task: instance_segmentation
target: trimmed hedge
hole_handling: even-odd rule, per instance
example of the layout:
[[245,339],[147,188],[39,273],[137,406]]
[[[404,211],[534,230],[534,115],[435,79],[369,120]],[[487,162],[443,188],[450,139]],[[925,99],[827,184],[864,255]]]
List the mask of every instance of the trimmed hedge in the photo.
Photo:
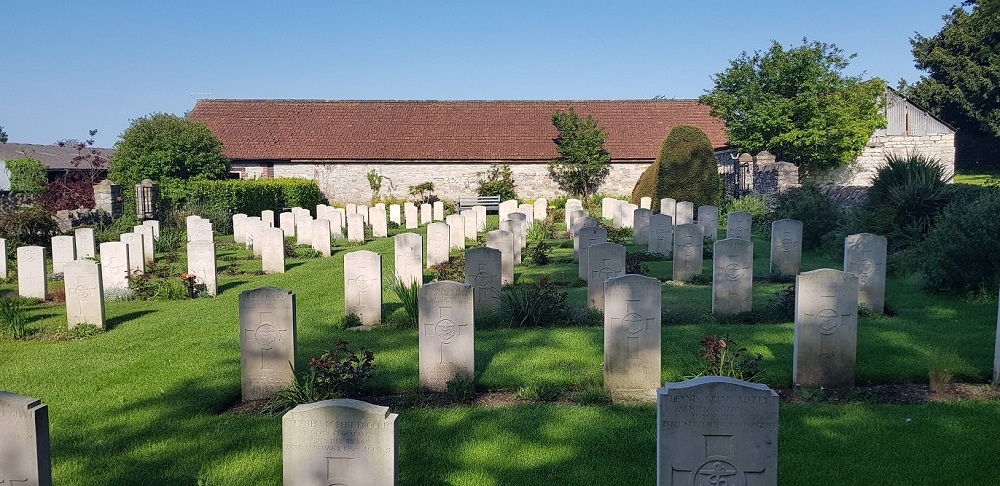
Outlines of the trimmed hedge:
[[189,183],[189,204],[226,212],[230,214],[244,213],[250,215],[258,215],[264,210],[278,211],[284,208],[295,207],[312,208],[326,201],[315,180],[292,178],[276,178],[274,179],[238,179],[193,181]]
[[675,125],[662,143],[657,159],[641,175],[632,192],[632,200],[636,203],[643,197],[652,197],[652,210],[658,210],[660,199],[668,197],[681,201],[691,201],[695,206],[706,205],[720,206],[722,201],[723,187],[712,145],[706,134],[700,128],[688,125]]

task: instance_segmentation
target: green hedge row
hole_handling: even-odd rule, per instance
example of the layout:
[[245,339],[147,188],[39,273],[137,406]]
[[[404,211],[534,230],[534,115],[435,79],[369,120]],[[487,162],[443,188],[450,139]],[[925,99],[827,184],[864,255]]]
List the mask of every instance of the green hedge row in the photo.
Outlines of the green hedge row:
[[325,199],[315,180],[292,178],[277,178],[273,179],[241,179],[193,181],[189,183],[189,202],[199,206],[222,210],[231,214],[244,213],[250,215],[259,215],[262,210],[279,211],[283,208],[298,207],[313,209],[318,204],[323,203]]

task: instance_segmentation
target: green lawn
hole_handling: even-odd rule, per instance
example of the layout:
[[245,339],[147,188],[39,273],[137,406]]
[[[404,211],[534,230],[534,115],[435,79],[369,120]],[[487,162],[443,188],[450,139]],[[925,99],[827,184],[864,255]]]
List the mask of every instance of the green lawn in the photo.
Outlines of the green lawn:
[[[42,399],[49,407],[55,485],[201,484],[281,484],[281,417],[223,413],[240,400],[237,298],[241,291],[264,285],[292,289],[297,296],[299,366],[340,338],[375,351],[378,369],[371,385],[372,393],[415,393],[418,389],[416,329],[341,330],[337,326],[343,314],[343,253],[360,247],[382,253],[384,283],[392,280],[392,240],[383,239],[355,248],[339,248],[332,258],[289,259],[287,274],[220,276],[220,296],[186,301],[132,301],[107,303],[110,331],[82,340],[33,339],[25,342],[0,339],[0,389]],[[655,410],[653,406],[526,404],[505,406],[399,407],[399,484],[653,484],[655,479]],[[1000,433],[990,424],[1000,419],[1000,404],[987,400],[907,405],[874,404],[862,400],[845,404],[799,403],[781,405],[779,479],[782,484],[981,484],[995,479],[1000,472],[994,457]],[[929,366],[947,367],[961,381],[983,383],[991,376],[997,304],[933,295],[920,290],[918,277],[890,277],[886,301],[894,316],[859,319],[857,383],[926,383]],[[599,326],[534,329],[479,329],[476,333],[477,386],[480,391],[511,390],[530,385],[551,385],[567,391],[600,385],[603,331]],[[707,285],[665,285],[662,303],[670,322],[662,332],[663,380],[680,380],[697,358],[697,342],[706,334],[729,334],[740,344],[765,355],[765,382],[774,387],[791,386],[792,322],[765,318],[758,324],[730,324],[710,316],[710,289]],[[582,305],[587,290],[576,282],[576,266],[562,262],[541,267],[525,266],[516,269],[518,283],[532,283],[544,276],[569,285],[570,301]],[[43,304],[31,308],[32,326],[50,336],[66,325],[63,305]],[[786,283],[755,283],[754,309],[764,309]],[[242,253],[227,245],[220,253],[220,272],[230,264],[251,271],[258,263],[236,260]],[[840,258],[807,252],[803,270],[839,266]],[[755,275],[767,274],[768,244],[755,242]],[[647,262],[652,275],[664,278],[670,274],[670,261]],[[402,311],[393,293],[385,292],[386,314]],[[565,261],[573,250],[558,245],[552,256]]]

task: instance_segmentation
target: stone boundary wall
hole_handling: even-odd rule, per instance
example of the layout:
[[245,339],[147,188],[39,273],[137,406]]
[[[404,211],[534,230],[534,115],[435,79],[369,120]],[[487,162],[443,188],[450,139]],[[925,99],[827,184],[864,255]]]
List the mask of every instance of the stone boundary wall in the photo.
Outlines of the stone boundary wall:
[[879,167],[884,164],[886,154],[896,154],[903,155],[908,152],[919,153],[939,159],[944,167],[946,176],[950,178],[955,172],[955,134],[951,134],[937,134],[918,136],[873,136],[859,156],[849,165],[832,170],[813,172],[803,176],[801,180],[823,185],[856,186],[867,186]]

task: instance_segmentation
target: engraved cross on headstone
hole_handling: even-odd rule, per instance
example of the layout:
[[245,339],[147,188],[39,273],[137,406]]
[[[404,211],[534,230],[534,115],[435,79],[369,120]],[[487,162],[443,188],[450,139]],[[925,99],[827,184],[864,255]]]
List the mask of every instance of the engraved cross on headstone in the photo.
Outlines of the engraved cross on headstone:
[[875,273],[879,271],[884,262],[876,261],[873,250],[866,250],[861,253],[860,257],[855,256],[850,265],[850,272],[858,276],[860,281],[867,283]]
[[764,473],[767,467],[763,466],[758,468],[754,465],[742,463],[733,456],[733,435],[703,435],[705,454],[704,459],[695,464],[689,464],[679,468],[677,464],[671,464],[672,484],[688,484],[696,486],[746,486],[750,484],[759,484],[758,480]]
[[486,271],[488,264],[486,263],[478,263],[478,270],[474,277],[476,288],[483,290],[489,290],[490,294],[488,295],[484,292],[474,292],[475,297],[477,302],[489,299],[490,300],[499,299],[499,295],[493,285],[497,275],[492,275]]
[[811,317],[820,335],[820,356],[834,356],[833,336],[842,325],[845,318],[853,315],[854,309],[835,309],[837,302],[837,295],[821,295],[820,299],[829,299],[828,303],[819,303],[817,307],[823,306],[819,311],[812,313],[804,312],[806,316]]
[[722,261],[718,268],[724,272],[724,275],[728,284],[729,295],[733,295],[740,279],[744,277],[745,273],[749,268],[748,266],[741,266],[737,261],[740,255],[732,254],[727,256],[727,260]]
[[84,304],[93,293],[97,291],[96,286],[88,287],[86,284],[87,277],[83,276],[78,276],[76,285],[68,289],[73,294],[77,297],[78,301],[79,307],[76,317],[81,317],[84,313]]
[[193,269],[198,283],[205,284],[206,282],[205,278],[209,272],[210,265],[209,264],[209,252],[205,250],[198,250]]
[[593,274],[603,282],[607,282],[611,278],[618,276],[620,272],[612,269],[610,265],[613,258],[602,258],[601,269],[591,269],[592,274]]
[[357,309],[356,314],[361,318],[363,312],[368,309],[367,302],[362,299],[362,294],[366,294],[372,287],[372,280],[367,274],[368,266],[357,267],[357,273],[356,277],[350,280],[354,285],[356,292],[349,292],[347,297],[351,297],[351,301],[348,305]]
[[799,242],[795,237],[795,231],[787,230],[783,232],[780,242],[780,247],[781,251],[785,252],[789,252],[793,250]]
[[448,351],[449,346],[462,334],[462,329],[468,326],[468,322],[461,323],[454,320],[448,311],[453,308],[448,306],[439,306],[439,319],[433,323],[425,324],[424,331],[426,336],[437,336],[440,341],[440,347],[439,364],[452,363]]
[[259,312],[259,324],[254,328],[249,328],[245,329],[248,343],[252,339],[260,347],[261,367],[262,370],[271,370],[274,368],[268,368],[267,357],[269,351],[273,351],[276,343],[281,342],[283,332],[287,332],[288,328],[277,328],[273,321],[271,312]]
[[618,318],[612,318],[612,324],[622,324],[618,328],[624,331],[626,358],[625,362],[627,370],[640,368],[644,374],[644,380],[648,371],[640,359],[640,336],[654,320],[654,318],[645,318],[633,309],[633,304],[637,305],[641,301],[638,299],[626,299],[626,307],[625,316]]

